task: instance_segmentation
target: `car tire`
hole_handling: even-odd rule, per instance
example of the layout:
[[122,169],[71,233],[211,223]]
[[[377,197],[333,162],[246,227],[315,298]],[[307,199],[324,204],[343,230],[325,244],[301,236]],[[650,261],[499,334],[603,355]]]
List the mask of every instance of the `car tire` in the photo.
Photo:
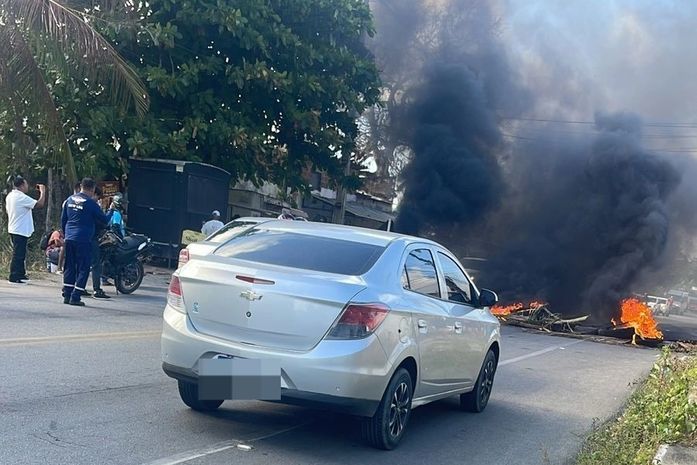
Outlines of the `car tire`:
[[223,402],[223,400],[203,400],[199,399],[198,386],[197,384],[183,381],[178,381],[179,394],[183,402],[193,410],[204,412],[215,411]]
[[463,410],[476,413],[482,413],[488,404],[493,386],[493,382],[497,367],[497,357],[493,351],[489,350],[484,360],[477,380],[474,389],[470,392],[460,395],[460,405]]
[[365,419],[362,428],[363,437],[373,447],[385,450],[392,450],[398,445],[402,438],[411,413],[411,405],[413,393],[413,382],[410,374],[406,369],[400,368],[393,376],[373,417]]

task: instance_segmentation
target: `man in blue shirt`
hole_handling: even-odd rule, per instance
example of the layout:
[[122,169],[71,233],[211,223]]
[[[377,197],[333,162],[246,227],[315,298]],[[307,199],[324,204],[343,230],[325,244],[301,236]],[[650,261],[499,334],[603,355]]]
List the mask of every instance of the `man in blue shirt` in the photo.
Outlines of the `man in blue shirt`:
[[77,306],[84,306],[81,297],[86,285],[90,271],[92,250],[91,244],[97,226],[106,226],[107,219],[98,204],[93,198],[95,194],[96,184],[92,178],[84,178],[81,184],[81,192],[73,195],[67,199],[63,206],[61,222],[65,237],[65,261],[63,295],[64,303]]

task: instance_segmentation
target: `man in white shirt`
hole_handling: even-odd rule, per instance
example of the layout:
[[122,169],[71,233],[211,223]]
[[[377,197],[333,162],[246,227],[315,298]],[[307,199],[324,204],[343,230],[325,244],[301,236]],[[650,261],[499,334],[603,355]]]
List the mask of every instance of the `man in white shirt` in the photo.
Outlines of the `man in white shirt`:
[[203,224],[201,231],[206,237],[208,237],[223,227],[224,225],[220,220],[220,212],[216,210],[212,212],[212,219]]
[[27,195],[29,187],[27,182],[22,176],[15,176],[13,183],[14,189],[8,194],[5,201],[8,218],[8,231],[11,237],[13,246],[13,252],[10,270],[9,283],[24,284],[27,279],[25,264],[28,238],[33,234],[34,230],[32,211],[35,207],[43,208],[45,202],[46,190],[44,185],[37,185],[40,195],[38,201]]

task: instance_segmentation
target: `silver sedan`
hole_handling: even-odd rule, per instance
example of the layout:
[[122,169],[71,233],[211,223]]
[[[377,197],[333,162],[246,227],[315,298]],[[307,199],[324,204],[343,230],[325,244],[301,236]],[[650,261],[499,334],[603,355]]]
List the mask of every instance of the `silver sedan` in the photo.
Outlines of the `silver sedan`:
[[390,450],[399,444],[413,408],[457,394],[464,410],[482,412],[489,401],[500,352],[500,326],[488,309],[498,300],[494,292],[478,290],[453,254],[435,242],[409,236],[344,226],[274,220],[259,224],[219,245],[212,253],[193,258],[172,275],[162,337],[163,370],[178,381],[182,402],[198,411],[216,410],[225,399],[251,398],[325,407],[364,417],[363,435],[371,445]]

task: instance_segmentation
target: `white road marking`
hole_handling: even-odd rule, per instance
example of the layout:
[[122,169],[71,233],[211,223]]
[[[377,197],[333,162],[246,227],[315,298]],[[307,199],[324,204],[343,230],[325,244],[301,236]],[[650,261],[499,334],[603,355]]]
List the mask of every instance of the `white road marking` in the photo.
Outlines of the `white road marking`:
[[87,334],[70,335],[52,336],[30,337],[0,339],[0,346],[32,345],[39,344],[69,342],[94,341],[121,339],[143,338],[161,336],[161,331],[157,331],[118,332]]
[[557,350],[563,350],[568,347],[584,342],[586,341],[580,340],[576,340],[563,345],[558,345],[552,346],[533,352],[500,362],[498,366],[504,366],[510,364],[519,362],[526,359],[531,358],[538,356]]
[[217,443],[210,446],[184,452],[150,462],[143,465],[175,465],[184,463],[192,460],[211,455],[238,447],[240,445],[246,445],[250,443],[267,439],[295,430],[310,424],[310,422],[305,422],[300,424],[264,435],[246,440],[233,439]]

